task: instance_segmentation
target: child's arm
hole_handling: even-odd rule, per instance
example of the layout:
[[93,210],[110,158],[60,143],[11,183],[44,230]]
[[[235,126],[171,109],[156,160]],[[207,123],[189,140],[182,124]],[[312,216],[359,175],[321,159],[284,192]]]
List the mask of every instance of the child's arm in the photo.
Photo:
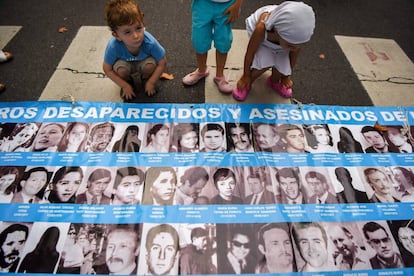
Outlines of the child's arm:
[[229,24],[237,20],[239,16],[240,12],[240,10],[243,0],[236,0],[234,4],[227,8],[223,15],[229,14],[229,17],[226,23]]
[[163,72],[164,72],[167,62],[166,56],[164,56],[157,64],[157,65],[154,71],[151,76],[147,81],[145,86],[145,90],[148,96],[151,96],[155,94],[156,92],[155,88],[155,84],[160,77]]
[[131,85],[123,79],[113,70],[112,65],[108,64],[105,62],[103,62],[103,70],[106,75],[115,83],[120,87],[122,88],[124,94],[123,97],[127,100],[131,99],[136,96]]
[[252,64],[255,54],[260,45],[265,38],[265,34],[266,30],[264,20],[268,14],[267,12],[261,15],[259,20],[250,38],[246,52],[244,62],[244,70],[243,75],[239,81],[238,81],[237,85],[239,89],[246,87],[250,90],[251,80],[251,70],[250,68]]

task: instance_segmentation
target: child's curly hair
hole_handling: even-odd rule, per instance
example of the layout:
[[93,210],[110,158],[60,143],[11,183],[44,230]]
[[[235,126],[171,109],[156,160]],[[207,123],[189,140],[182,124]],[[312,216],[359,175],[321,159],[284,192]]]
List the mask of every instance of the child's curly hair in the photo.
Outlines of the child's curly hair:
[[135,0],[108,0],[106,4],[105,12],[107,25],[109,26],[112,31],[116,31],[118,26],[126,25],[130,25],[134,23],[139,22],[143,23],[143,18],[144,16],[138,4]]

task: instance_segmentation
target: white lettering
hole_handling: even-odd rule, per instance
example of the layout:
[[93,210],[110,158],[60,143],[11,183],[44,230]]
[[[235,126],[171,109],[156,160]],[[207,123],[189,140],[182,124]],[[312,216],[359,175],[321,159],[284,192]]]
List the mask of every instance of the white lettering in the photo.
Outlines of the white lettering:
[[233,119],[236,120],[240,118],[241,109],[239,108],[236,109],[228,108],[228,110],[231,114]]
[[257,118],[263,118],[263,116],[260,111],[256,108],[253,108],[250,113],[249,118],[251,120]]

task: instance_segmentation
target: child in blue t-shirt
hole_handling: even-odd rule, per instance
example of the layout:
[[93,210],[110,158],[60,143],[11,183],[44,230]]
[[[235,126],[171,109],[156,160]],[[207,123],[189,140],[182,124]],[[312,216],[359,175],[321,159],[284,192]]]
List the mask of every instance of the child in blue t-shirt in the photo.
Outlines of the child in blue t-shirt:
[[103,69],[106,75],[121,88],[121,95],[125,101],[129,101],[136,97],[135,91],[145,90],[148,96],[152,96],[156,93],[155,84],[164,71],[167,62],[165,54],[165,50],[159,43],[150,33],[145,31],[145,26],[143,20],[143,15],[137,3],[133,0],[108,0],[106,4],[106,21],[112,32],[113,36],[108,43],[105,52],[103,65]]

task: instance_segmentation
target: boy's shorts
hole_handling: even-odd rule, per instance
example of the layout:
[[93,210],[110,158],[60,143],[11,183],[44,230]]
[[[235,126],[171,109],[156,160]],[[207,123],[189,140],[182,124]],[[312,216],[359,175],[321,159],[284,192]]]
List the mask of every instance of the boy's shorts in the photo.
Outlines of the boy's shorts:
[[113,66],[113,69],[116,73],[120,67],[124,67],[128,70],[130,75],[135,75],[133,76],[141,77],[143,69],[147,64],[151,64],[155,65],[157,64],[156,60],[152,57],[149,57],[145,59],[140,61],[133,61],[117,60]]
[[197,1],[193,1],[192,8],[192,44],[196,53],[202,54],[206,53],[210,50],[212,41],[214,41],[214,47],[221,53],[227,53],[231,47],[233,38],[232,31],[232,24],[226,24],[229,15],[223,16],[224,11],[235,2],[231,1],[223,3],[213,2],[210,0],[199,0]]

